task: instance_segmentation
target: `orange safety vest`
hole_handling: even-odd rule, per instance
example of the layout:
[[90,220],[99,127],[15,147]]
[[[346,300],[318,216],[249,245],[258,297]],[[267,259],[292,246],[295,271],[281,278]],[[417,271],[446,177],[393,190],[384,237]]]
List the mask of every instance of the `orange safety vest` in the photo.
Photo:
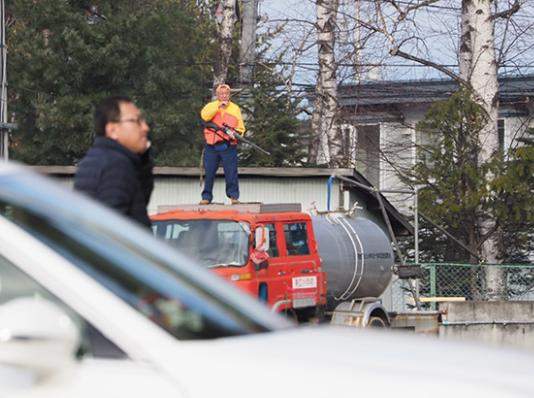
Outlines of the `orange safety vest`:
[[[230,139],[221,129],[216,132],[210,128],[204,128],[204,136],[205,140],[208,145],[214,145],[224,141],[229,141],[231,145],[237,145],[237,139]],[[212,119],[211,122],[222,128],[225,125],[233,129],[238,126],[238,118],[226,112],[219,110]],[[237,131],[236,134],[240,134]]]

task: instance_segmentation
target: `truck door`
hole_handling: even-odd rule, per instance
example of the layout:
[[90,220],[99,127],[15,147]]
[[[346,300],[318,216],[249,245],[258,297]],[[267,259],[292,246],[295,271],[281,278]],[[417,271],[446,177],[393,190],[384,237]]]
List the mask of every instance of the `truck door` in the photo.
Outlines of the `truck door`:
[[276,223],[276,245],[271,238],[271,247],[276,247],[276,253],[270,253],[269,265],[264,274],[268,292],[268,304],[279,310],[294,308],[314,307],[318,302],[319,292],[318,287],[322,285],[322,280],[318,274],[319,261],[314,245],[310,240],[308,235],[310,228],[307,221]]
[[268,253],[269,257],[267,261],[268,266],[258,271],[257,274],[259,285],[259,298],[270,306],[272,307],[277,302],[284,299],[285,292],[287,291],[286,284],[283,277],[280,273],[280,264],[286,263],[280,256],[280,239],[277,238],[282,232],[277,230],[276,224],[272,223],[270,224],[264,224],[269,231],[269,248]]
[[296,222],[288,222],[283,224],[284,238],[286,253],[286,263],[284,268],[287,273],[287,281],[289,296],[292,302],[292,307],[297,309],[307,307],[313,307],[318,303],[319,297],[319,291],[322,281],[318,272],[318,256],[309,236],[310,225],[308,221],[300,221]]

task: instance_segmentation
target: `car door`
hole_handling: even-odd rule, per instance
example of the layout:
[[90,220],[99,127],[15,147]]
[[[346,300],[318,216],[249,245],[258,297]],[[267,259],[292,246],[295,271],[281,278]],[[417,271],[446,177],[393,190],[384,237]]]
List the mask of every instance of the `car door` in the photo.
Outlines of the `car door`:
[[[41,398],[70,396],[83,397],[144,397],[154,394],[164,397],[183,397],[177,384],[173,380],[158,372],[156,368],[148,363],[134,360],[123,350],[110,340],[99,330],[75,311],[66,303],[53,294],[0,253],[0,307],[18,299],[31,297],[36,300],[51,302],[60,308],[70,319],[76,327],[80,336],[80,343],[76,354],[77,358],[72,364],[50,366],[54,371],[47,370],[48,377],[35,378],[36,369],[19,366],[11,366],[7,363],[0,363],[0,392],[14,396],[30,397],[37,396]],[[30,352],[34,343],[31,338],[24,342]],[[20,350],[25,350],[24,345]]]

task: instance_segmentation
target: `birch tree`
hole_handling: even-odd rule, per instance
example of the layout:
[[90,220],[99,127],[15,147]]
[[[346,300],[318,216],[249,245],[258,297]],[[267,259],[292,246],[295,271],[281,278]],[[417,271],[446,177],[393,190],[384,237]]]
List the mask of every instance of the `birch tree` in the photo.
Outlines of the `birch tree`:
[[213,87],[215,87],[226,82],[228,75],[228,69],[232,53],[234,28],[237,21],[237,14],[236,10],[237,6],[237,0],[220,0],[217,6],[215,14],[218,48],[214,66]]
[[315,94],[314,111],[312,117],[312,129],[315,135],[315,144],[317,148],[316,163],[332,166],[338,165],[342,159],[340,159],[341,148],[339,136],[337,92],[337,85],[336,72],[337,66],[335,58],[335,31],[338,6],[338,0],[317,0],[316,7],[317,20],[316,22],[319,70]]
[[[493,0],[462,0],[461,33],[459,52],[459,60],[460,78],[470,86],[474,100],[483,108],[487,116],[486,124],[479,133],[480,149],[478,161],[479,165],[489,162],[497,153],[499,149],[497,125],[499,102],[497,74],[497,62],[495,54],[494,21],[491,11]],[[499,246],[502,242],[502,235],[495,219],[492,214],[482,214],[478,221],[482,241],[481,256],[487,263],[494,264],[499,263]],[[486,272],[486,281],[488,298],[493,299],[504,296],[505,282],[502,268],[489,267]],[[488,184],[493,179],[493,175],[487,174]]]

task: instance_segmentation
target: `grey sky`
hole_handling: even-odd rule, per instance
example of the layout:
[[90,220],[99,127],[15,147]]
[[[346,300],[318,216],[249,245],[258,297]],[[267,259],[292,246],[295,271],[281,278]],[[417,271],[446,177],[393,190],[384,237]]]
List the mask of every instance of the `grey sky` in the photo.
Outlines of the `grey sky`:
[[[303,47],[308,50],[297,56],[299,64],[297,68],[296,82],[314,84],[316,66],[307,64],[315,64],[317,50],[313,43],[315,39],[312,24],[315,19],[315,3],[311,0],[260,0],[259,13],[268,17],[268,22],[262,24],[263,30],[267,27],[272,28],[286,19],[295,20],[286,24],[284,29],[274,42],[272,50],[276,53],[286,50],[286,61],[292,61],[296,56],[296,51],[305,40]],[[399,27],[399,31],[396,35],[400,40],[412,37],[419,37],[410,40],[402,47],[404,51],[446,65],[457,63],[456,53],[457,49],[460,0],[443,0],[431,7],[417,12],[411,21],[407,21]],[[501,68],[500,73],[519,74],[534,73],[534,1],[525,1],[523,9],[514,16],[514,22],[507,25],[500,21],[496,29],[496,44],[498,48],[502,47],[508,51],[506,64],[511,67]],[[382,35],[377,35],[366,44],[361,56],[363,63],[407,64],[405,67],[381,67],[364,73],[363,78],[400,79],[444,78],[444,75],[431,68],[417,66],[412,62],[407,62],[398,57],[392,57],[387,54],[390,45]],[[341,0],[342,4],[341,8],[349,18],[340,17],[338,23],[341,29],[350,30],[350,21],[344,24],[346,20],[355,15],[354,0]],[[352,54],[353,50],[343,49],[343,38],[339,41],[338,58]],[[347,79],[353,68],[344,67],[339,72],[340,79]],[[370,0],[361,0],[362,14],[372,5]],[[509,0],[498,0],[499,11],[508,8]],[[352,32],[344,39],[353,40]],[[349,57],[345,63],[352,63],[354,59]],[[410,0],[402,1],[398,3],[406,3]],[[365,28],[361,34],[366,35]],[[514,68],[515,64],[522,67]],[[516,40],[519,33],[521,38]]]

